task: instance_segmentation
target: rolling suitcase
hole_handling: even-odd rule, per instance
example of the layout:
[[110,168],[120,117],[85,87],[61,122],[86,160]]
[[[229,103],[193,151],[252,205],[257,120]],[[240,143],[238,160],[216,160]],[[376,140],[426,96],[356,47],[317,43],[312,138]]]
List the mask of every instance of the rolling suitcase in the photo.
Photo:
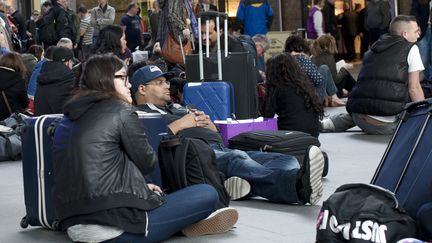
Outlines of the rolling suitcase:
[[[228,53],[228,48],[225,48],[223,58],[221,55],[220,42],[218,37],[218,42],[217,55],[210,55],[209,44],[206,45],[205,58],[203,55],[201,33],[199,31],[199,54],[186,55],[186,73],[187,79],[191,82],[199,82],[204,80],[209,81],[216,81],[225,80],[231,83],[234,91],[234,114],[236,119],[240,119],[257,118],[259,113],[256,87],[257,79],[256,75],[255,58],[248,52],[242,52]],[[216,28],[219,35],[219,17],[224,17],[224,33],[228,33],[228,21],[225,13],[206,12],[200,14],[198,20],[198,26],[201,26],[202,17],[206,22],[207,29],[210,17],[216,17]],[[228,35],[224,35],[224,46],[228,47]],[[199,69],[196,68],[198,65]]]
[[26,210],[26,214],[21,221],[21,227],[25,229],[28,225],[35,226],[41,226],[48,229],[57,230],[57,225],[56,216],[53,204],[52,195],[52,188],[54,183],[53,168],[53,162],[51,150],[52,146],[52,133],[55,124],[62,118],[62,114],[55,114],[53,115],[44,115],[28,119],[26,126],[21,130],[22,146],[22,158],[24,189],[24,194]]
[[185,105],[193,105],[200,110],[205,112],[205,114],[209,115],[212,121],[217,120],[226,120],[227,118],[231,118],[232,113],[234,113],[233,101],[233,93],[232,88],[230,84],[225,82],[200,82],[196,83],[186,83],[183,90],[184,102]]
[[432,178],[431,174],[432,168],[432,151],[431,147],[432,141],[432,125],[431,121],[432,99],[428,99],[420,102],[406,104],[405,110],[379,165],[372,179],[371,183],[382,187],[394,192],[402,206],[412,218],[416,218],[417,212],[422,205],[428,202],[432,202]]

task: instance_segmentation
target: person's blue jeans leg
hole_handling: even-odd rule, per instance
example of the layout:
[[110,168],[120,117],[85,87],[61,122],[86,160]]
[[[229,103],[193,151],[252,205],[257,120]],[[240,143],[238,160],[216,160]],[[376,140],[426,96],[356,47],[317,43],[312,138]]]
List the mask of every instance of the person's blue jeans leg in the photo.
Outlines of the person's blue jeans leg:
[[328,66],[326,65],[320,65],[318,69],[319,73],[322,75],[325,89],[327,97],[328,96],[332,96],[336,94],[338,90],[332,77],[331,72]]
[[297,172],[300,166],[296,158],[289,155],[274,153],[268,153],[256,151],[250,151],[246,152],[238,150],[231,150],[227,148],[222,144],[210,144],[214,150],[216,155],[216,161],[218,168],[227,178],[235,176],[245,179],[252,185],[252,194],[266,198],[270,201],[284,203],[299,203],[296,187]]
[[166,203],[155,209],[148,212],[148,235],[140,234],[125,233],[113,239],[106,241],[108,243],[145,242],[160,242],[169,238],[174,234],[180,231],[190,225],[204,219],[215,211],[215,206],[218,201],[218,195],[215,189],[211,186],[207,184],[197,184],[185,188],[170,194],[166,195]]

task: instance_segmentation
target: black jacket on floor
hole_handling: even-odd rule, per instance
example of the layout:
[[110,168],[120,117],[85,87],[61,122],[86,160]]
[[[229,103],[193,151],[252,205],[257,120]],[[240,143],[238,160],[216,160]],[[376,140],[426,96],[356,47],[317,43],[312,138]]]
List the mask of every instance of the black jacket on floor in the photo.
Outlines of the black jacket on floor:
[[[3,91],[13,112],[16,111],[22,112],[27,107],[28,103],[28,98],[24,80],[22,76],[18,73],[14,71],[4,68],[0,67],[0,92]],[[1,93],[0,94],[0,120],[3,120],[10,116],[10,114],[8,110],[5,102]]]

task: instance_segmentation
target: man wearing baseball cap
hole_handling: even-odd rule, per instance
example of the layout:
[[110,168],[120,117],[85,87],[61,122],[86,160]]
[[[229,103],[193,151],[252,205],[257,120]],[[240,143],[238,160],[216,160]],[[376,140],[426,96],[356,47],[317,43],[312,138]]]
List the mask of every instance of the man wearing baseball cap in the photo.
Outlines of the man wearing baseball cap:
[[226,176],[225,186],[233,201],[242,198],[252,193],[278,203],[311,204],[318,203],[323,191],[321,177],[324,165],[324,158],[320,148],[311,145],[306,152],[304,162],[301,167],[296,158],[290,155],[274,153],[265,153],[257,151],[250,151],[230,150],[224,145],[221,137],[212,121],[201,111],[189,111],[180,105],[171,104],[169,88],[169,83],[166,79],[167,73],[163,73],[160,69],[155,66],[150,65],[138,69],[133,75],[131,80],[132,86],[131,92],[135,97],[138,109],[150,113],[159,113],[164,116],[171,132],[186,137],[201,139],[207,142],[215,153],[218,169]]

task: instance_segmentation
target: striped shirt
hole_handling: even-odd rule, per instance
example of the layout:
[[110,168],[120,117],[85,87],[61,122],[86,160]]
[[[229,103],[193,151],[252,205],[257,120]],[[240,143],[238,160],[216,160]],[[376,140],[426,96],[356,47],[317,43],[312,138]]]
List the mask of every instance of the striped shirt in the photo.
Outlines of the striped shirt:
[[85,32],[83,36],[82,37],[82,45],[92,45],[92,38],[94,29],[91,25],[90,22],[91,16],[89,15],[80,21],[80,30],[85,30]]

